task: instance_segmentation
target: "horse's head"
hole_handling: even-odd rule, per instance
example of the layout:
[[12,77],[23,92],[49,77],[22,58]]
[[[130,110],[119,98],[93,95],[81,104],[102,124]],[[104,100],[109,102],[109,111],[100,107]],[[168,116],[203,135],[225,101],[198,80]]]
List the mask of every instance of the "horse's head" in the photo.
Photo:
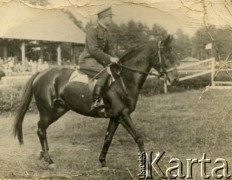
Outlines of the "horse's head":
[[[154,62],[154,58],[152,61],[152,66],[163,76],[167,79],[169,83],[173,83],[174,81],[178,80],[178,73],[176,67],[176,62],[174,57],[172,51],[171,43],[173,39],[173,35],[169,35],[165,40],[158,42],[158,51],[156,55],[157,56],[158,56],[158,61]],[[155,58],[157,59],[157,57]]]

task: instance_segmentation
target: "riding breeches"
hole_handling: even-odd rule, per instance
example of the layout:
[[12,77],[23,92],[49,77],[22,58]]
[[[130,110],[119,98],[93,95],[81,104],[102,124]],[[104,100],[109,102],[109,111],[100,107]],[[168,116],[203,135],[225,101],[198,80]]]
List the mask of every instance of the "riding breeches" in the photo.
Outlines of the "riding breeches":
[[105,85],[108,80],[110,76],[107,71],[106,68],[99,76],[97,81],[96,84],[97,85],[102,87],[105,86]]

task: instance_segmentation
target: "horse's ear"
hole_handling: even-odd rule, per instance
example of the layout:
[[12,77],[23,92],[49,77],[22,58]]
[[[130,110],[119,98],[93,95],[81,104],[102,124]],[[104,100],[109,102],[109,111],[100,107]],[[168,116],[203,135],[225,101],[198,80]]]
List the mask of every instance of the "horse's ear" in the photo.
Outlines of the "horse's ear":
[[173,39],[173,35],[167,35],[169,36],[165,39],[164,44],[166,46],[170,45],[170,43],[171,43]]

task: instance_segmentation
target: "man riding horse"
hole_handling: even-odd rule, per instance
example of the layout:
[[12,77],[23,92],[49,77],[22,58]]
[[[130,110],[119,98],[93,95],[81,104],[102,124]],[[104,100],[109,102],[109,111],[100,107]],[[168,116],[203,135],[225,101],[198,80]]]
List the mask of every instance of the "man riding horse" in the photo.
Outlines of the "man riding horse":
[[98,18],[97,25],[94,25],[89,28],[86,34],[86,42],[84,50],[81,54],[79,58],[79,64],[80,70],[84,72],[90,76],[91,77],[95,76],[98,72],[102,71],[99,75],[94,89],[93,96],[93,101],[91,106],[91,110],[93,110],[99,107],[101,97],[101,93],[102,89],[106,83],[109,78],[109,75],[105,67],[110,64],[113,63],[117,63],[119,59],[118,58],[114,56],[110,42],[110,35],[108,31],[108,27],[112,24],[112,16],[113,16],[111,7],[108,8],[101,11],[97,14]]

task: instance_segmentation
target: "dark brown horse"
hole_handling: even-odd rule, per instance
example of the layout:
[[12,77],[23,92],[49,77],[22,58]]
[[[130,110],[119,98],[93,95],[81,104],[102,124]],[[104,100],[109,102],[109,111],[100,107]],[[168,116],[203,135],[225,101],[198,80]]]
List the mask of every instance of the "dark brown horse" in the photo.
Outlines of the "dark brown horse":
[[[172,55],[170,44],[172,40],[172,36],[168,36],[164,41],[159,42],[151,42],[139,48],[132,50],[120,59],[121,63],[121,76],[126,88],[121,88],[123,87],[119,77],[117,78],[103,96],[106,107],[107,115],[110,118],[104,144],[99,159],[103,167],[106,166],[106,156],[115,132],[120,124],[124,127],[133,138],[138,145],[140,151],[144,152],[144,143],[141,135],[137,132],[134,124],[131,119],[130,115],[135,109],[139,93],[151,69],[154,68],[162,75],[163,75],[171,82],[175,81],[178,77],[174,59]],[[14,133],[18,138],[20,143],[23,143],[22,123],[25,115],[33,96],[34,96],[39,112],[40,118],[38,122],[38,136],[42,147],[41,156],[44,160],[50,164],[54,163],[53,162],[49,155],[48,151],[49,149],[46,135],[46,131],[49,126],[69,110],[72,110],[80,114],[87,116],[100,117],[98,113],[90,111],[92,96],[88,84],[80,82],[70,82],[69,79],[74,70],[60,67],[56,67],[33,75],[28,81],[22,99],[20,107],[15,119],[14,129]],[[54,101],[58,96],[62,101]]]

